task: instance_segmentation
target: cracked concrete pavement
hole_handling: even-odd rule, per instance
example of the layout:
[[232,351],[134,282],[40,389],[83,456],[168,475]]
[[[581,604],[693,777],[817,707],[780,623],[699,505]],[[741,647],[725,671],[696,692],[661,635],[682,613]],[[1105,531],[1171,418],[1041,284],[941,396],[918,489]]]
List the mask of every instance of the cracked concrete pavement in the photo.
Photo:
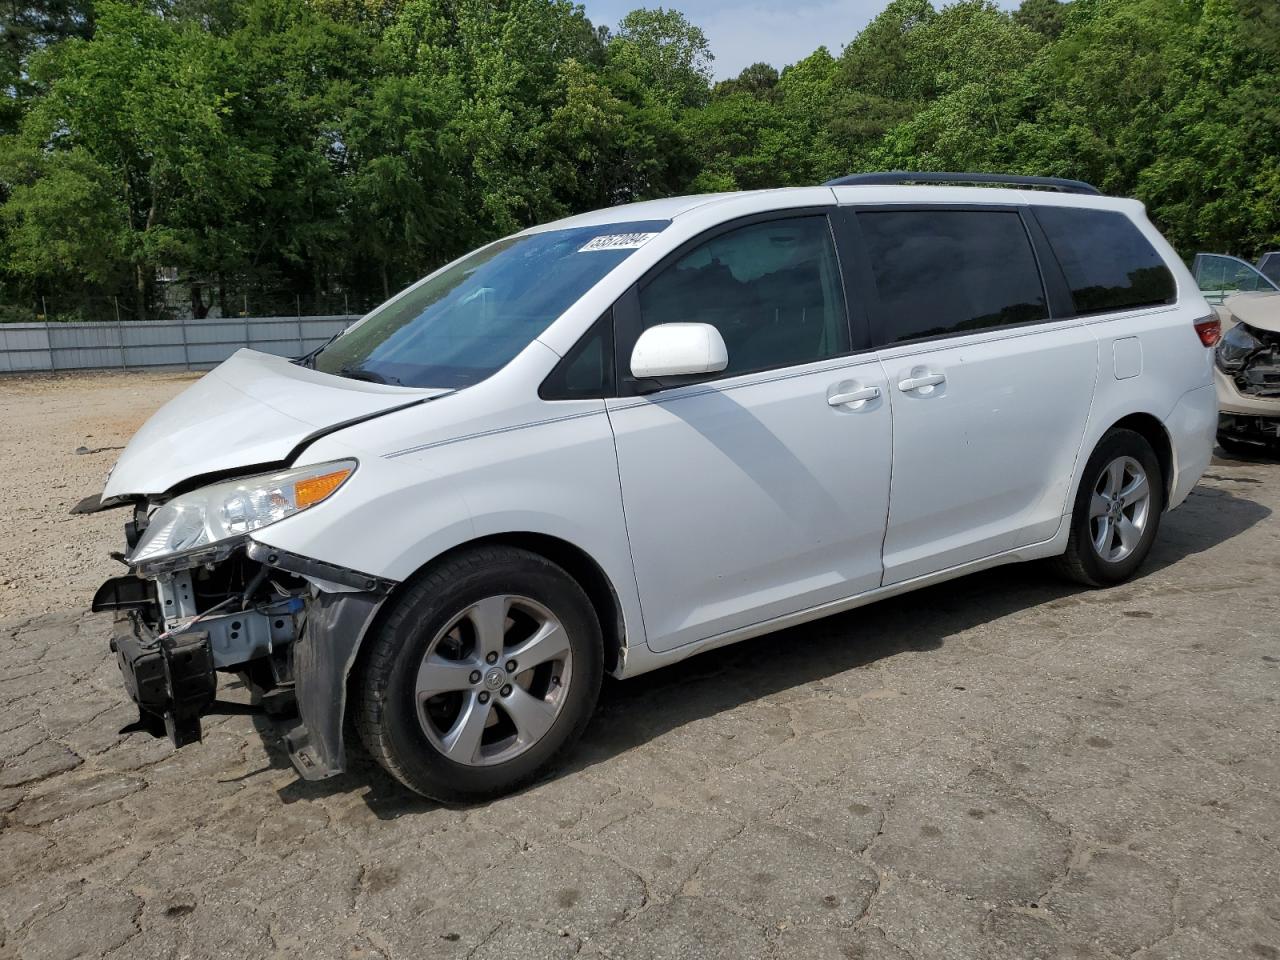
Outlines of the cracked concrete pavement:
[[[0,637],[0,960],[86,957],[531,958],[583,957],[868,958],[875,960],[1094,958],[1151,960],[1280,957],[1280,463],[1217,461],[1186,505],[1166,517],[1152,561],[1135,583],[1100,592],[1066,586],[1038,566],[1003,568],[696,658],[669,670],[606,687],[596,719],[569,769],[517,796],[470,808],[447,808],[407,795],[365,759],[337,780],[308,784],[295,777],[271,723],[241,710],[248,697],[232,683],[221,690],[226,712],[207,721],[205,742],[174,752],[166,742],[116,731],[133,718],[106,647],[111,624],[70,602],[5,611]],[[32,457],[58,457],[84,442],[76,427],[93,377],[59,380],[67,414],[38,401],[53,426],[6,448],[3,484],[19,484]],[[26,533],[11,508],[5,525],[44,570],[64,565],[68,584],[110,572],[111,528],[90,523],[72,558],[59,561],[78,528],[60,525],[50,541]],[[97,485],[103,465],[87,456],[66,460],[76,495]],[[0,381],[7,411],[36,402],[28,381]],[[144,391],[156,402],[182,383]]]

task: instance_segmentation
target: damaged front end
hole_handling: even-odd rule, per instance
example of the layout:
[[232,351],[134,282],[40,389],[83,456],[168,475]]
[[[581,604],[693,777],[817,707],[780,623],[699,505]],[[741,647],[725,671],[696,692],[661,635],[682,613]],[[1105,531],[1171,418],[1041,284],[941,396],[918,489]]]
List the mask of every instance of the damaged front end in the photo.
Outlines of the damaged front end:
[[1271,331],[1240,322],[1231,327],[1223,337],[1216,350],[1216,365],[1229,378],[1234,389],[1242,399],[1249,401],[1275,402],[1277,412],[1272,416],[1225,410],[1220,417],[1219,432],[1257,442],[1275,442],[1280,440],[1280,332]]
[[127,552],[118,557],[130,567],[129,575],[109,579],[94,595],[93,610],[115,612],[118,628],[112,643],[125,686],[140,711],[136,728],[169,738],[179,747],[201,739],[201,716],[214,711],[218,672],[240,674],[259,706],[278,717],[297,716],[299,723],[285,735],[292,759],[305,778],[323,778],[343,771],[342,733],[346,679],[365,631],[393,583],[382,579],[273,548],[252,538],[251,532],[321,502],[337,491],[356,468],[353,460],[211,485],[155,504],[137,505],[125,531]]

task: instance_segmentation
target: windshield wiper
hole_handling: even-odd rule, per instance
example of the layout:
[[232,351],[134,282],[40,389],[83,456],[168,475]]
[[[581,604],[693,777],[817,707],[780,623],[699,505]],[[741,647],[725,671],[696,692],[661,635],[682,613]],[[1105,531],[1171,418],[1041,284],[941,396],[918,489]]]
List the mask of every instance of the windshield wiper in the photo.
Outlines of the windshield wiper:
[[350,379],[381,384],[402,385],[400,379],[387,375],[381,374],[357,365],[347,365],[340,368],[338,372],[340,376]]
[[311,351],[296,359],[293,362],[299,365],[313,369],[315,369],[317,356],[336,340],[345,333],[347,328],[343,328],[335,333],[322,344]]

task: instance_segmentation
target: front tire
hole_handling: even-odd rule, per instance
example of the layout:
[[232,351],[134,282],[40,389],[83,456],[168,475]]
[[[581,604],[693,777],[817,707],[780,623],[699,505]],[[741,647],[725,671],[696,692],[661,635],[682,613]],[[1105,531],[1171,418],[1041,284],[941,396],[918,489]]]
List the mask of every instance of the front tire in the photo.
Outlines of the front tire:
[[515,548],[497,546],[469,549],[448,558],[405,587],[368,640],[355,678],[355,723],[365,747],[391,775],[417,793],[446,803],[485,800],[518,789],[560,761],[582,734],[597,702],[603,667],[602,633],[593,607],[580,586],[562,568],[535,553]]
[[1156,537],[1165,501],[1164,479],[1156,453],[1145,437],[1134,431],[1118,427],[1104,435],[1086,465],[1074,505],[1066,553],[1057,561],[1060,572],[1078,583],[1095,587],[1114,585],[1130,579],[1145,560]]

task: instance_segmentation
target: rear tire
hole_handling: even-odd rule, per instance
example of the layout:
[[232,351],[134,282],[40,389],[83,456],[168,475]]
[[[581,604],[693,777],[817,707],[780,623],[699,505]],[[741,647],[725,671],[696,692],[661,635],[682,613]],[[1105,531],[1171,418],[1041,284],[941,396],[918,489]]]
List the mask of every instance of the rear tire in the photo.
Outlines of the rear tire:
[[354,718],[361,740],[372,756],[397,780],[422,795],[445,802],[476,802],[516,790],[560,762],[583,732],[595,708],[603,671],[602,633],[594,609],[583,590],[562,568],[533,552],[494,545],[465,550],[449,558],[405,586],[368,641],[355,677]]
[[1056,561],[1060,573],[1075,582],[1094,587],[1113,585],[1130,579],[1146,559],[1156,536],[1165,502],[1164,479],[1157,456],[1146,438],[1134,431],[1118,427],[1103,436],[1085,466],[1073,509],[1070,535],[1065,553]]

